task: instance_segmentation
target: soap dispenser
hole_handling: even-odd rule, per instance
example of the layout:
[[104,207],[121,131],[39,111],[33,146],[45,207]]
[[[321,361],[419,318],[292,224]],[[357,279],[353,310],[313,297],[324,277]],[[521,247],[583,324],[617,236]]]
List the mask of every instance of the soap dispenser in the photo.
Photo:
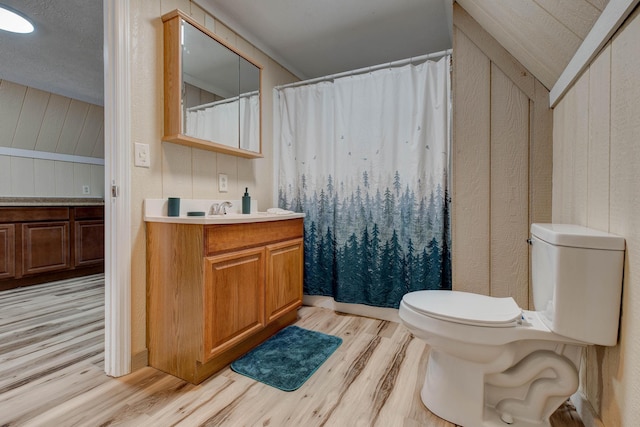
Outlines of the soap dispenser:
[[251,212],[251,200],[250,196],[248,192],[248,187],[245,187],[245,192],[242,198],[242,213],[245,214],[250,214]]

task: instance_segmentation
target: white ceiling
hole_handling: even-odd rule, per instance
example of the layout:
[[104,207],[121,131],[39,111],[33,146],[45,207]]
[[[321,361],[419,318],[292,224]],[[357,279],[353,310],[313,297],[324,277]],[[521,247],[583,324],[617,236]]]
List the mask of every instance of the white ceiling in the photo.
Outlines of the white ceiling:
[[[302,79],[327,75],[443,50],[451,47],[451,0],[197,0],[198,4]],[[29,35],[19,35],[0,31],[0,78],[99,105],[103,104],[103,20],[102,0],[0,0],[3,3],[29,16],[35,24],[36,31]]]
[[0,78],[95,104],[103,105],[103,0],[0,0],[4,4],[27,15],[35,25],[36,31],[30,34],[16,34],[0,31]]
[[302,79],[313,78],[445,50],[452,47],[451,0],[231,0],[193,0],[199,5]]

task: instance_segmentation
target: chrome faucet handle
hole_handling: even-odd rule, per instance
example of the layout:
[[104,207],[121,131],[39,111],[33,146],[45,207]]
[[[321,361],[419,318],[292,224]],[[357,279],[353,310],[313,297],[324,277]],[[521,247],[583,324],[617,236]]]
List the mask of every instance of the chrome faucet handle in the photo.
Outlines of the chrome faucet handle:
[[[221,202],[219,209],[219,214],[226,215],[226,209],[227,207],[231,207],[233,206],[231,202],[226,201],[222,203]],[[221,209],[221,213],[220,212]]]
[[209,215],[218,215],[219,213],[220,205],[217,203],[213,203],[210,208]]

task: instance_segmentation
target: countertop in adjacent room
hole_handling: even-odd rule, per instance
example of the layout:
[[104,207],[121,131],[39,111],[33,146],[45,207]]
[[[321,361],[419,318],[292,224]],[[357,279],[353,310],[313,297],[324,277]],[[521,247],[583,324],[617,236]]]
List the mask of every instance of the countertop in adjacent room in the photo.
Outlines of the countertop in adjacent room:
[[27,207],[31,206],[35,207],[44,206],[100,206],[104,205],[104,200],[101,198],[59,198],[37,197],[0,197],[0,207]]

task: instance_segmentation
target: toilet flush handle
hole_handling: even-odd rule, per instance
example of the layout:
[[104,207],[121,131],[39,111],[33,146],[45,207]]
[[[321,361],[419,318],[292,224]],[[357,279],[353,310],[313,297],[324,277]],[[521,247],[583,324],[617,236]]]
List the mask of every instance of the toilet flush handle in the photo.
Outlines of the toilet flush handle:
[[529,238],[525,241],[530,245],[532,245],[533,242],[531,238]]

